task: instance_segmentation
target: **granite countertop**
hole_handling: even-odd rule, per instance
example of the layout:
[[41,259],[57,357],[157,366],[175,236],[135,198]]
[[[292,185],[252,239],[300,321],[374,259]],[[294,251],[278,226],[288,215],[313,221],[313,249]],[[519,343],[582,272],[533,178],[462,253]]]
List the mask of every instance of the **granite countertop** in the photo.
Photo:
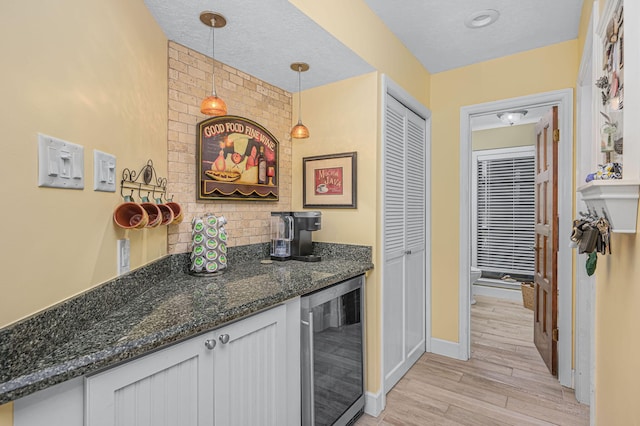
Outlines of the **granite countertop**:
[[322,256],[322,262],[285,261],[262,265],[260,260],[268,257],[268,243],[228,249],[229,267],[222,272],[205,277],[195,277],[188,274],[189,254],[171,255],[101,285],[83,294],[17,323],[0,330],[0,405],[70,379],[91,373],[172,343],[191,337],[297,297],[364,273],[373,267],[370,247],[314,242],[314,253]]

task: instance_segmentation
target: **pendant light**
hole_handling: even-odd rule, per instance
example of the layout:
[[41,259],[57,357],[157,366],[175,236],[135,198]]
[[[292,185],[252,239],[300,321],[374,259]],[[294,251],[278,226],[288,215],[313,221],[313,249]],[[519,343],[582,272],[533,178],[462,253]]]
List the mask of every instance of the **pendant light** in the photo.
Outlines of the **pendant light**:
[[226,18],[217,13],[206,11],[200,14],[200,19],[202,23],[210,27],[211,27],[212,39],[212,95],[204,99],[201,104],[201,112],[206,115],[215,116],[227,115],[227,107],[225,102],[216,95],[215,74],[215,59],[214,55],[215,47],[215,40],[214,38],[215,28],[223,28],[226,24]]
[[291,63],[291,69],[298,72],[298,96],[299,100],[298,113],[299,113],[298,122],[291,130],[291,137],[298,139],[304,139],[309,137],[309,131],[307,127],[302,124],[301,117],[301,72],[305,72],[310,69],[308,64],[299,62],[299,63]]

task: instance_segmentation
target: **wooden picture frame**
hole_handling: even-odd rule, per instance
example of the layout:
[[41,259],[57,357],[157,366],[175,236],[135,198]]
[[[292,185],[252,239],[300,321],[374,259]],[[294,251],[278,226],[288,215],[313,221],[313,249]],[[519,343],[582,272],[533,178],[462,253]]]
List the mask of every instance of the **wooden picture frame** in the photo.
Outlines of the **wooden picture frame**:
[[356,208],[357,204],[357,152],[352,152],[310,157],[303,158],[303,208]]

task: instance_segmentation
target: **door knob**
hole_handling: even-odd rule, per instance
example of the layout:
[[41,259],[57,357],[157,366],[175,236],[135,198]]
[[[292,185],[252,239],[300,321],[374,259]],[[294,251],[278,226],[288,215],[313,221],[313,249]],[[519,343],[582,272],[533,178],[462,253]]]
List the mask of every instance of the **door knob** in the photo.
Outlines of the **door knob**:
[[205,345],[207,349],[212,350],[215,348],[216,344],[216,343],[215,339],[209,339],[205,341]]
[[222,344],[227,344],[229,341],[229,335],[227,334],[223,334],[219,336],[219,339]]

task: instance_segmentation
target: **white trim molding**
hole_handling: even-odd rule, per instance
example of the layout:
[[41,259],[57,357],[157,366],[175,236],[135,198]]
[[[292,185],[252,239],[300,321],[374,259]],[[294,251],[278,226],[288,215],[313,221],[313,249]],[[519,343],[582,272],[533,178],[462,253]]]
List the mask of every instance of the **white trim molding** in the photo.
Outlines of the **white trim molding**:
[[365,392],[365,403],[364,412],[369,415],[374,417],[378,417],[382,412],[384,408],[384,400],[382,390],[379,390],[377,393]]
[[461,357],[461,344],[457,342],[454,342],[436,338],[431,338],[431,352],[435,354],[445,356],[456,359],[465,360],[469,359]]
[[[560,131],[559,164],[564,165],[558,169],[558,197],[559,233],[560,237],[570,235],[573,214],[572,202],[574,198],[573,183],[573,89],[564,89],[555,91],[508,99],[463,107],[460,111],[460,230],[459,253],[459,325],[460,359],[468,359],[470,354],[470,314],[469,279],[471,260],[471,175],[471,117],[476,115],[491,114],[506,110],[558,105],[559,127]],[[558,286],[559,292],[558,325],[560,337],[558,348],[558,375],[560,383],[567,387],[573,387],[572,374],[572,252],[568,245],[560,243],[558,255]]]

